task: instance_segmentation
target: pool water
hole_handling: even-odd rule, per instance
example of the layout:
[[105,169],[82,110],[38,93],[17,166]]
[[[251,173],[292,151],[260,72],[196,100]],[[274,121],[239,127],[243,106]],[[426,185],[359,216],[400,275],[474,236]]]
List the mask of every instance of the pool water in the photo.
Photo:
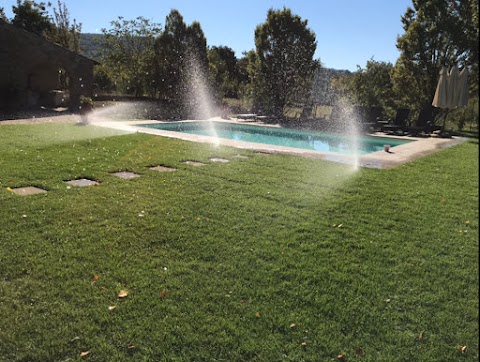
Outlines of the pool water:
[[[229,123],[202,121],[195,122],[181,122],[146,124],[141,126],[148,128],[214,137],[233,140],[266,144],[324,152],[328,152],[344,154],[367,154],[383,150],[386,143],[391,148],[403,144],[411,142],[411,140],[406,140],[390,138],[385,138],[361,135],[355,140],[345,135],[333,134],[311,131],[237,124]],[[356,143],[357,149],[352,145]]]

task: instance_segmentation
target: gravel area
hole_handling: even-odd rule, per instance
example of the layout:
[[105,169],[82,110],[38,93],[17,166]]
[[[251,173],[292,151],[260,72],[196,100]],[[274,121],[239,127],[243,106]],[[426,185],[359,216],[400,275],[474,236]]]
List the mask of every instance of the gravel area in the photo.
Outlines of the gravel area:
[[45,112],[24,112],[20,114],[10,115],[6,115],[0,114],[0,125],[13,124],[23,124],[46,123],[53,122],[72,123],[76,123],[80,121],[80,116],[75,114],[67,114],[58,112],[49,114]]

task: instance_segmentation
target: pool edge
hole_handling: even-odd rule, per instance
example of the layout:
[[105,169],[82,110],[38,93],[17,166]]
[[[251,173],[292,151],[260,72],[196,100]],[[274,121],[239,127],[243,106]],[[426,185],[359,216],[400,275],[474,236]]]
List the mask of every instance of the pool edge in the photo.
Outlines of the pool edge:
[[[400,137],[390,136],[382,134],[365,134],[373,137],[392,138],[416,141],[405,144],[396,146],[391,152],[379,151],[364,155],[356,156],[324,152],[307,150],[289,147],[223,139],[200,135],[189,134],[171,131],[167,131],[143,127],[141,125],[156,123],[164,123],[166,122],[151,120],[143,120],[141,121],[110,121],[95,122],[94,124],[98,126],[109,128],[119,129],[171,138],[181,139],[185,141],[206,143],[243,149],[251,150],[264,153],[281,154],[312,158],[341,163],[350,164],[366,168],[388,169],[396,167],[433,153],[442,149],[456,145],[466,140],[468,138],[458,137],[447,138],[433,137],[421,138],[404,136]],[[213,121],[218,121],[230,123],[244,123],[234,120],[227,120],[222,119]],[[259,124],[258,126],[270,127],[273,125]],[[194,120],[184,120],[183,122],[190,122]],[[278,128],[277,124],[272,126]]]

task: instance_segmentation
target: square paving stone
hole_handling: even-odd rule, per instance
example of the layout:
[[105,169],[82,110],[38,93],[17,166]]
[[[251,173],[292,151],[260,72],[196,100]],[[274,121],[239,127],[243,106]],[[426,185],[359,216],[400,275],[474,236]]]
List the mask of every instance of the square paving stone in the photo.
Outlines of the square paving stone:
[[213,162],[222,163],[226,163],[231,162],[227,159],[221,158],[210,158],[209,160]]
[[47,191],[43,189],[31,186],[27,186],[29,187],[25,187],[15,188],[11,189],[11,191],[18,195],[25,196],[42,193],[46,193]]
[[182,163],[198,167],[201,166],[206,166],[207,164],[197,161],[193,161],[187,160]]
[[163,166],[159,165],[159,166],[150,167],[150,170],[152,170],[160,172],[170,172],[175,171],[178,169],[171,167]]
[[119,171],[111,174],[113,175],[120,178],[127,179],[131,179],[133,178],[140,177],[140,175],[133,172],[125,171]]
[[87,179],[78,179],[74,180],[70,180],[65,182],[67,183],[74,186],[82,187],[98,185],[99,183],[95,181]]

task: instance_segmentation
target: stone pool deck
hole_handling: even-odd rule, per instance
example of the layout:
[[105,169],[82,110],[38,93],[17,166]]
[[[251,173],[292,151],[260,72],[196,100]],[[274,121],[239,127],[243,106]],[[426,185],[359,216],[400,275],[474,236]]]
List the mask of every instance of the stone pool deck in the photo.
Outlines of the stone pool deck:
[[[307,150],[281,146],[224,139],[218,139],[213,137],[161,130],[141,127],[142,124],[165,123],[161,121],[144,121],[110,122],[107,121],[103,122],[96,122],[95,125],[129,131],[180,139],[187,141],[215,144],[251,150],[264,153],[283,154],[320,159],[350,164],[355,164],[361,167],[386,169],[396,167],[416,159],[433,153],[437,151],[461,143],[467,139],[461,137],[443,138],[435,136],[426,137],[390,136],[380,132],[368,135],[386,138],[393,138],[416,141],[393,147],[390,152],[381,151],[372,153],[367,155],[360,155],[357,159],[353,156]],[[245,124],[244,120],[232,118],[228,120],[218,117],[211,120],[214,122],[227,122],[232,123]],[[268,125],[261,122],[249,122],[249,124],[253,124],[264,127],[280,127],[277,125]],[[189,122],[188,119],[182,122]]]
[[[248,142],[223,139],[217,139],[212,137],[146,128],[139,125],[143,124],[164,123],[160,121],[146,120],[124,121],[116,121],[102,120],[93,118],[91,125],[105,127],[130,132],[144,133],[166,137],[181,139],[186,141],[208,143],[252,150],[263,153],[282,154],[321,159],[357,165],[361,167],[387,169],[399,166],[416,159],[433,153],[439,150],[456,145],[467,139],[462,137],[442,138],[437,136],[425,137],[391,136],[381,133],[371,134],[384,138],[393,138],[406,139],[415,141],[392,148],[391,152],[382,151],[360,156],[356,159],[351,156],[286,147]],[[59,122],[76,124],[81,121],[78,115],[62,115],[60,116],[34,117],[24,119],[6,120],[0,121],[0,125],[5,124],[23,124]],[[217,117],[211,121],[245,124],[245,120],[231,118],[227,120]],[[261,122],[248,122],[263,127],[280,127],[277,125],[268,125]]]

